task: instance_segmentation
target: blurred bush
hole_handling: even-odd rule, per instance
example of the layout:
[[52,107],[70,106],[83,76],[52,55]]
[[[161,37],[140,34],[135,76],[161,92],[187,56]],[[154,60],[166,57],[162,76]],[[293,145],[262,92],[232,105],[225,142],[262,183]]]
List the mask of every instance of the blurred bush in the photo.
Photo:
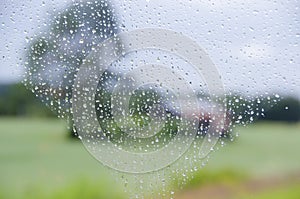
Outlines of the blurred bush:
[[260,120],[267,120],[280,121],[295,122],[299,122],[300,120],[300,104],[299,100],[296,99],[291,97],[288,97],[281,100],[274,106],[271,109],[267,110],[264,117],[260,117]]
[[5,85],[0,85],[0,116],[16,116],[37,117],[53,117],[55,116],[50,109],[40,102],[34,94],[23,85],[21,83],[17,84]]
[[271,96],[262,96],[251,98],[235,94],[233,95],[229,95],[226,100],[228,109],[231,114],[232,120],[233,122],[245,124],[246,123],[258,121],[274,121],[295,122],[300,122],[300,103],[299,99],[290,96],[282,97],[278,95]]

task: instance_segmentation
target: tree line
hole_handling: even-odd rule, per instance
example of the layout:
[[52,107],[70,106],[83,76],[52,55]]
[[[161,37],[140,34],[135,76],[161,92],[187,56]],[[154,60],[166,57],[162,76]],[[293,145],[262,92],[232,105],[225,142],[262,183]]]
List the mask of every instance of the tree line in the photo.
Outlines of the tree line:
[[[227,109],[232,113],[232,120],[239,120],[242,122],[250,121],[252,116],[254,121],[275,121],[298,122],[300,121],[300,103],[299,99],[290,96],[286,97],[275,97],[263,96],[251,99],[238,95],[227,96]],[[22,84],[18,83],[19,84],[4,85],[0,85],[0,116],[13,116],[36,117],[56,117],[56,115],[46,106],[29,90]]]

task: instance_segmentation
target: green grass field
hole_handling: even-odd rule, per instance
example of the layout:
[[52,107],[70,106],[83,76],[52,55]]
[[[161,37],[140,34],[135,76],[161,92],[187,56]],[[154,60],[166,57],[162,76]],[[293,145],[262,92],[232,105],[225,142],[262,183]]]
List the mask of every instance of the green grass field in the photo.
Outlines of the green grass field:
[[[94,199],[127,198],[121,187],[100,163],[91,157],[80,142],[70,140],[66,134],[66,124],[58,119],[0,118],[0,198],[6,199],[29,198],[45,198],[72,199],[77,198]],[[238,127],[239,137],[234,141],[212,154],[208,165],[197,174],[195,179],[188,183],[185,191],[192,189],[198,189],[208,184],[229,183],[236,183],[241,184],[245,181],[253,179],[264,179],[274,176],[287,176],[300,173],[300,124],[259,123],[245,127]],[[287,199],[300,198],[299,183],[285,183],[277,189],[275,193],[271,190],[262,191],[254,196],[243,194],[244,199],[253,198],[275,198],[272,194],[288,196]]]

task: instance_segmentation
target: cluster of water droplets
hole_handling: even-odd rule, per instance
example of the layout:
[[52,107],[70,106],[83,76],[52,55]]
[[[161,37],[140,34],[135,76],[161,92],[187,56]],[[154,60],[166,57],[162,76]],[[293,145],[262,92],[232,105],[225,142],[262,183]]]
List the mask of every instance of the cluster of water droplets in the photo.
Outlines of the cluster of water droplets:
[[[131,195],[142,197],[152,192],[163,197],[172,196],[175,192],[170,190],[171,178],[183,178],[185,182],[191,177],[190,172],[198,170],[199,161],[204,163],[208,154],[213,148],[220,136],[226,136],[230,125],[230,120],[223,124],[228,116],[224,102],[223,93],[218,96],[210,96],[207,82],[203,78],[202,70],[203,64],[211,64],[202,49],[196,47],[188,40],[179,41],[181,34],[167,30],[148,29],[131,32],[127,35],[119,34],[122,27],[118,23],[113,10],[107,2],[102,1],[74,3],[65,9],[53,14],[53,18],[48,22],[47,26],[28,42],[27,53],[27,58],[25,62],[26,74],[25,85],[60,117],[68,119],[73,125],[74,130],[78,135],[92,155],[102,163],[112,168],[126,173],[121,174],[115,173],[124,181],[124,185],[133,187]],[[204,63],[189,60],[188,51],[194,48]],[[209,68],[204,75],[219,76],[214,68]],[[172,38],[165,45],[158,46],[168,38]],[[185,46],[185,53],[179,50]],[[196,63],[202,66],[200,68],[192,64]],[[134,43],[142,39],[138,45]],[[214,88],[214,83],[208,81]],[[217,87],[223,85],[216,83]]]

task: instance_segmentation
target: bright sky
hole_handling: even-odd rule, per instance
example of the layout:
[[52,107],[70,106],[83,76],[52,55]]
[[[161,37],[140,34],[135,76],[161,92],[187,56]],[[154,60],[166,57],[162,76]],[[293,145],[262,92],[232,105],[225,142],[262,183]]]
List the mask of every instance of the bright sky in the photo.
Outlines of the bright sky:
[[[138,28],[153,27],[171,29],[183,33],[196,41],[208,54],[218,68],[222,77],[227,90],[239,90],[250,93],[259,92],[276,92],[300,96],[300,61],[299,57],[300,51],[299,45],[300,41],[300,21],[299,2],[295,0],[262,1],[246,0],[226,1],[176,0],[114,0],[120,21],[124,24],[126,30],[132,30]],[[5,83],[19,81],[23,72],[22,59],[26,43],[26,37],[29,38],[42,29],[56,7],[59,11],[69,1],[43,1],[38,0],[12,1],[5,0],[0,6],[0,44],[1,61],[0,66],[0,83]]]

